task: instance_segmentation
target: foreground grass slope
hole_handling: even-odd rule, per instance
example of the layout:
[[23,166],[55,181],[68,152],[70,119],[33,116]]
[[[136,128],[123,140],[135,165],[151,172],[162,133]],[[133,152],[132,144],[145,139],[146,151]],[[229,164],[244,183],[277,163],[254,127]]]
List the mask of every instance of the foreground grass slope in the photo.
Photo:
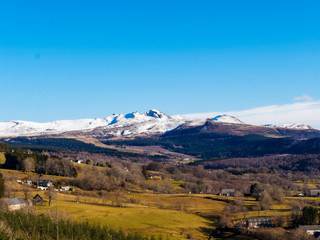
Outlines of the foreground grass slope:
[[114,207],[104,206],[87,203],[78,203],[61,200],[57,200],[50,206],[44,206],[37,209],[37,213],[45,213],[55,209],[58,211],[63,213],[65,218],[69,218],[82,221],[86,220],[92,223],[100,224],[104,226],[109,226],[118,230],[122,229],[127,233],[138,233],[145,235],[163,236],[167,239],[186,239],[186,234],[191,234],[197,238],[195,239],[205,239],[205,236],[201,232],[201,228],[210,228],[210,222],[200,217],[195,215],[172,210],[161,209],[137,206],[135,207]]
[[[0,211],[0,239],[3,240],[37,239],[46,240],[56,239],[65,240],[71,239],[86,240],[102,240],[100,239],[109,240],[115,239],[122,240],[141,240],[156,239],[156,238],[143,237],[137,234],[126,234],[121,231],[114,230],[98,224],[91,224],[87,222],[76,222],[74,221],[53,219],[47,216],[21,212],[6,212]],[[157,239],[162,239],[161,237]]]
[[[110,196],[104,199],[98,196],[98,191],[85,191],[78,189],[74,192],[56,192],[52,201],[51,206],[49,206],[47,192],[31,188],[27,191],[29,199],[38,194],[45,200],[44,206],[33,206],[33,212],[38,215],[44,215],[61,220],[65,219],[78,222],[86,222],[112,228],[118,231],[122,230],[127,234],[134,234],[138,233],[144,236],[151,237],[163,237],[163,239],[187,239],[187,236],[191,236],[195,239],[207,239],[207,234],[212,228],[213,222],[194,213],[197,212],[210,212],[215,215],[220,214],[224,207],[224,203],[219,201],[215,202],[201,197],[194,197],[181,194],[148,194],[120,192],[121,202],[121,207],[114,206],[111,197],[112,193],[106,193]],[[32,177],[32,173],[25,174],[14,170],[0,170],[5,175],[7,179],[11,178],[6,184],[11,185],[11,197],[25,197],[23,185],[18,184],[15,180],[27,177]],[[44,176],[50,178],[60,181],[58,176]],[[168,208],[174,208],[175,210]]]

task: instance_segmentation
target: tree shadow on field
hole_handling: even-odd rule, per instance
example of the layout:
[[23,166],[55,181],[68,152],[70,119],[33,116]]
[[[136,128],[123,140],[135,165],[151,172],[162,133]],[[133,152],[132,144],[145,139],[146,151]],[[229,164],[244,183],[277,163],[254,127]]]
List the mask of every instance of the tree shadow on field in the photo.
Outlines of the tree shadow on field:
[[227,203],[233,202],[235,201],[225,198],[227,199],[217,198],[207,196],[203,198],[205,199],[214,200],[215,201],[219,201]]
[[204,216],[199,214],[198,215],[205,219],[209,221],[209,222],[206,223],[206,227],[201,227],[200,226],[199,231],[206,235],[209,239],[209,237],[215,230],[214,228],[217,224],[219,220],[219,216],[217,215],[208,215]]
[[[211,232],[206,236],[208,236],[208,240],[213,240],[228,239],[230,240],[235,239],[248,240],[252,240],[257,239],[250,236],[244,235],[238,230],[236,229],[220,229],[216,228],[218,229],[211,230]],[[205,229],[204,231],[206,231]]]

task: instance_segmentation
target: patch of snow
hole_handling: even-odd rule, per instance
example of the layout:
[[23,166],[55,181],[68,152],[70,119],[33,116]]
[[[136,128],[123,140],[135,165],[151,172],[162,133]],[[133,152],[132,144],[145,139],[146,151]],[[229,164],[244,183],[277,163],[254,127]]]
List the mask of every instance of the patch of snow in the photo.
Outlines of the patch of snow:
[[269,127],[281,128],[296,129],[305,130],[309,129],[313,129],[310,125],[304,124],[277,124],[279,125],[271,124],[266,124],[262,126]]
[[221,115],[219,115],[211,119],[214,121],[221,122],[236,124],[244,124],[244,123],[235,117],[225,114]]
[[196,120],[187,122],[184,126],[189,127],[203,126],[207,121],[207,119],[203,119],[199,120]]
[[164,118],[171,119],[171,117],[170,116],[155,109],[152,109],[146,112],[147,117],[148,116],[156,118]]

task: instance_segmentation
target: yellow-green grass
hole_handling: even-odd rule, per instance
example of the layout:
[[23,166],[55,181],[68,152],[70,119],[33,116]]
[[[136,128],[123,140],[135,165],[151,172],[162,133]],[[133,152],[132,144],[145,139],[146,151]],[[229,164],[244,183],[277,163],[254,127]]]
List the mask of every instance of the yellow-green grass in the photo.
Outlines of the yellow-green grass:
[[[126,201],[121,208],[111,206],[112,201],[108,198],[103,202],[102,198],[77,195],[85,193],[84,191],[72,192],[56,192],[55,196],[50,207],[48,205],[48,200],[47,191],[43,191],[35,189],[30,189],[29,198],[38,194],[44,198],[46,202],[44,206],[36,206],[36,212],[41,213],[46,213],[52,211],[52,215],[56,211],[60,213],[65,217],[81,221],[87,221],[104,225],[117,229],[122,229],[127,232],[137,232],[146,235],[161,235],[166,239],[187,239],[187,234],[191,234],[196,239],[207,239],[202,229],[213,229],[213,223],[195,214],[196,213],[220,215],[226,203],[205,198],[207,195],[190,195],[182,194],[178,195],[162,194],[130,194],[122,192],[123,197]],[[189,209],[179,211],[168,208],[177,206],[170,204],[173,202],[183,205],[187,205]],[[15,197],[24,197],[22,189],[15,193]],[[165,209],[159,209],[159,201],[164,205]],[[140,201],[129,201],[129,199],[135,199]],[[23,185],[13,183],[19,187]]]
[[286,197],[286,199],[290,200],[294,200],[309,201],[315,201],[320,202],[320,197]]
[[[291,199],[286,199],[281,203],[274,201],[273,204],[268,211],[266,210],[242,212],[233,214],[233,219],[236,220],[246,218],[256,218],[267,217],[282,216],[286,216],[292,213],[291,209],[290,202]],[[244,204],[248,206],[256,206],[260,203],[257,201],[251,201],[253,200],[249,198],[247,199],[246,197]]]
[[83,221],[88,220],[89,222],[102,224],[117,229],[122,229],[127,232],[137,232],[148,235],[161,235],[170,239],[186,239],[186,235],[190,233],[197,239],[208,239],[200,230],[202,228],[211,228],[211,222],[193,214],[189,214],[184,212],[165,209],[159,209],[151,207],[138,206],[134,207],[123,207],[123,208],[81,203],[72,202],[66,201],[66,198],[71,197],[63,194],[58,194],[57,198],[52,201],[52,205],[50,207],[47,205],[38,207],[37,212],[44,213],[50,210],[55,210],[68,214],[74,219]]
[[225,207],[226,203],[221,201],[217,201],[210,199],[206,199],[207,195],[197,194],[188,194],[190,195],[182,194],[131,194],[126,197],[136,199],[142,205],[150,206],[159,208],[172,209],[180,209],[187,212],[196,213],[202,215],[220,215]]
[[[266,217],[285,216],[289,215],[292,213],[289,199],[286,199],[284,202],[280,203],[274,201],[274,203],[270,208],[269,210],[254,211],[235,213],[237,214],[233,214],[233,218],[234,220],[246,218],[259,218]],[[258,203],[254,205],[258,205]]]
[[292,208],[289,203],[289,200],[285,200],[285,201],[281,203],[277,203],[271,206],[270,209],[271,210],[280,210],[284,211],[287,210],[291,210]]
[[5,172],[13,173],[24,174],[20,171],[8,169],[4,169],[0,168],[0,171]]
[[[23,173],[25,172],[9,169],[0,169],[1,172],[8,173],[12,176],[18,177],[16,178],[19,179],[23,179],[29,177],[38,176],[40,175],[34,172],[29,172]],[[46,179],[46,178],[54,180],[61,179],[68,179],[69,177],[58,176],[52,175],[48,175],[42,174],[41,177],[42,179]]]
[[318,184],[319,186],[320,182],[318,180],[314,179],[311,180],[314,182],[303,183],[305,182],[299,181],[295,181],[294,183],[301,186],[306,185],[311,189],[318,188],[317,185]]
[[171,180],[170,183],[171,186],[176,188],[180,188],[180,185],[186,182],[182,181],[179,181]]
[[104,167],[98,166],[94,166],[86,164],[76,163],[73,162],[73,164],[77,171],[77,177],[82,177],[84,172],[85,172],[85,170],[91,169],[95,168],[93,169],[98,169],[100,171],[104,171],[105,169]]
[[[221,215],[226,203],[221,201],[217,201],[205,198],[206,195],[201,195],[171,194],[150,194],[146,193],[142,194],[138,193],[124,194],[122,192],[122,199],[126,200],[121,204],[125,207],[138,207],[149,208],[147,207],[156,208],[174,210],[178,210],[189,213],[194,213],[206,216],[206,215],[215,216]],[[94,196],[91,197],[71,194],[70,192],[63,192],[59,194],[59,200],[70,201],[76,201],[95,204],[104,204],[111,205],[112,203],[110,197],[113,193],[108,193],[106,199],[99,198]]]
[[[176,191],[177,192],[183,193],[183,189],[180,185],[186,182],[182,181],[178,181],[171,179],[169,179],[168,183],[169,183],[171,187],[173,187]],[[152,176],[152,179],[146,181],[150,184],[156,184],[163,183],[166,181],[162,180],[161,176]]]
[[232,217],[233,220],[243,219],[254,218],[263,218],[279,216],[287,216],[291,214],[293,212],[289,210],[285,211],[275,210],[264,210],[262,211],[257,211],[241,212],[233,214]]

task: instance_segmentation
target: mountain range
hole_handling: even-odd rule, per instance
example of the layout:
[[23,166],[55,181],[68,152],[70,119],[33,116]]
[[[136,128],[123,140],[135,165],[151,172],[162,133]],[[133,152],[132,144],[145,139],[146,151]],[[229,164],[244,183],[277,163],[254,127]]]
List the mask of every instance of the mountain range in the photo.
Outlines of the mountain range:
[[[105,118],[69,120],[61,120],[44,123],[39,123],[27,121],[16,121],[0,122],[0,137],[38,136],[48,136],[81,135],[97,137],[125,137],[146,136],[163,134],[170,131],[177,129],[203,126],[207,127],[206,123],[209,121],[213,123],[221,123],[230,124],[231,128],[243,129],[238,131],[245,133],[247,131],[258,134],[262,131],[263,135],[282,136],[281,132],[290,132],[290,130],[303,130],[314,133],[320,132],[314,129],[310,126],[305,124],[283,124],[279,125],[267,124],[263,126],[258,126],[245,124],[240,120],[232,116],[226,115],[219,115],[211,119],[193,120],[187,118],[181,115],[170,116],[156,109],[152,109],[144,113],[134,112],[126,114],[114,114]],[[226,125],[222,125],[226,129]]]
[[230,115],[219,115],[213,118],[193,120],[180,115],[170,116],[158,110],[152,109],[144,113],[134,112],[126,114],[114,114],[105,118],[55,121],[46,123],[37,123],[25,121],[12,121],[0,123],[0,138],[9,144],[39,150],[50,150],[67,149],[75,151],[85,151],[112,154],[119,157],[125,154],[153,157],[169,159],[207,159],[270,156],[288,154],[320,154],[320,131],[304,124],[285,124],[279,125],[267,124],[262,126],[247,124]]

